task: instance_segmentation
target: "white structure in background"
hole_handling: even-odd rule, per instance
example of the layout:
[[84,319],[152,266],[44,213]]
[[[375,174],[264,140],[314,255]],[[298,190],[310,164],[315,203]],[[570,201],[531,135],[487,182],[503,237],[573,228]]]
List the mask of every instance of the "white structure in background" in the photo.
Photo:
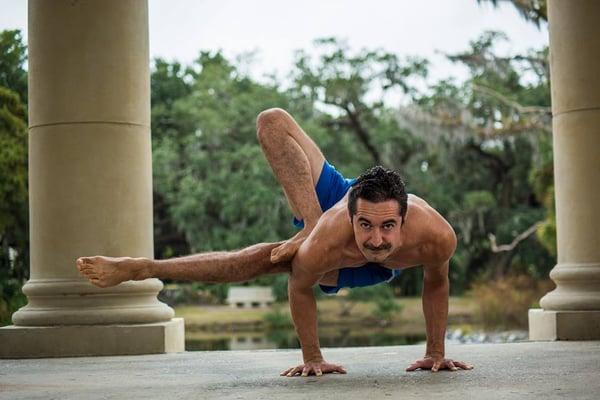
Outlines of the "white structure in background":
[[262,336],[235,336],[230,338],[229,347],[230,350],[246,350],[269,349],[277,349],[277,344],[266,337]]
[[230,287],[229,289],[227,301],[231,307],[243,307],[247,308],[258,307],[263,307],[270,306],[274,301],[274,297],[272,293],[272,289],[269,287],[249,286],[251,287]]

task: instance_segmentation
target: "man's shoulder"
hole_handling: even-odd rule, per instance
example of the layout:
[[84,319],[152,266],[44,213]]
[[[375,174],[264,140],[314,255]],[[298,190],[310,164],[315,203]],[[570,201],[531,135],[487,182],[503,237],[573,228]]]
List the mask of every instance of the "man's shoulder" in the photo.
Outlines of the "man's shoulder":
[[417,236],[421,238],[423,247],[428,249],[426,252],[432,259],[445,260],[449,259],[455,251],[457,243],[456,233],[448,221],[435,209],[424,200],[414,195],[410,195],[409,200],[409,207],[407,215],[407,223],[410,223],[410,228],[420,231]]
[[342,255],[346,243],[353,237],[353,231],[348,217],[344,217],[343,210],[337,210],[331,209],[322,215],[314,229],[303,243],[299,249],[295,259],[296,264],[303,268],[308,268],[323,272],[330,269],[336,265]]

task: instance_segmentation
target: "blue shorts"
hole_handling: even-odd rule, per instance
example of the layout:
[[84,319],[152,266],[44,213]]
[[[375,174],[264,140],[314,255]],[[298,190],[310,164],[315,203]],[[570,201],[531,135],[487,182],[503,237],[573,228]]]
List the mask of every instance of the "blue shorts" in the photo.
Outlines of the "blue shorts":
[[[360,267],[340,268],[337,286],[329,286],[319,285],[322,291],[328,294],[336,294],[341,288],[348,287],[348,288],[369,286],[384,282],[388,282],[400,274],[401,270],[395,269],[393,270],[382,266],[376,263],[368,263]],[[343,198],[356,179],[347,179],[325,160],[323,168],[315,189],[321,209],[325,211],[334,206],[337,202]],[[301,228],[304,226],[303,221],[294,218],[293,222],[296,227]]]

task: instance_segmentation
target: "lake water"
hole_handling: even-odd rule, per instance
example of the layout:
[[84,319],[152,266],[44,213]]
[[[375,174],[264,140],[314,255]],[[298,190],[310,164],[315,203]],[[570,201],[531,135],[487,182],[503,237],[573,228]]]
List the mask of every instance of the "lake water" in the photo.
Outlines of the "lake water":
[[[221,335],[198,332],[186,332],[186,351],[227,350],[284,349],[296,349],[300,347],[294,329],[281,329],[267,332],[258,332],[234,333]],[[342,329],[334,330],[330,329],[320,334],[319,340],[322,347],[352,347],[375,346],[406,345],[424,343],[426,339],[425,334],[407,334],[388,329]],[[491,332],[469,329],[468,333],[460,327],[449,327],[446,336],[446,344],[473,343],[498,343],[524,341],[528,338],[526,331],[513,331]]]

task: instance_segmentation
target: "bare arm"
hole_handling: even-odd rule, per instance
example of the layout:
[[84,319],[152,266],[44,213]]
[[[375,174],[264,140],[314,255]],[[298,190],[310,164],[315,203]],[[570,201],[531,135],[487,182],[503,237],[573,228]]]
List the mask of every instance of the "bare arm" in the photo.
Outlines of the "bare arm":
[[282,372],[281,375],[291,377],[299,374],[306,376],[313,374],[319,376],[325,373],[340,373],[345,374],[346,370],[342,365],[332,364],[325,361],[321,353],[317,329],[317,313],[316,302],[312,287],[318,280],[320,276],[303,270],[297,266],[291,274],[288,284],[289,295],[291,312],[297,334],[299,338],[303,355],[303,364],[289,368]]
[[323,276],[308,272],[296,263],[292,262],[292,270],[288,283],[288,291],[290,306],[292,317],[302,350],[304,363],[323,361],[318,337],[317,326],[317,308],[312,286]]
[[332,251],[327,239],[322,238],[323,233],[327,231],[328,223],[320,223],[317,228],[300,247],[292,262],[292,269],[288,282],[288,291],[291,314],[302,349],[304,362],[317,361],[322,361],[317,331],[317,308],[313,290],[313,286],[320,280],[332,262],[331,257]]
[[448,273],[449,261],[439,264],[432,264],[424,265],[424,275],[422,301],[424,316],[425,316],[427,337],[426,357],[444,357],[445,353],[445,332],[447,324],[448,314],[448,307],[449,285]]
[[291,368],[283,372],[282,375],[293,376],[300,373],[304,376],[312,374],[319,375],[332,372],[347,373],[341,365],[330,364],[324,361],[320,348],[317,325],[317,309],[315,297],[313,291],[313,286],[322,278],[323,274],[329,271],[334,263],[336,251],[328,244],[330,240],[335,240],[335,235],[323,234],[328,224],[324,226],[320,222],[316,229],[300,247],[292,262],[292,270],[288,283],[289,302],[293,321],[301,345],[304,363],[296,367]]
[[425,358],[414,361],[405,371],[413,371],[417,369],[428,369],[435,373],[441,369],[448,369],[454,371],[461,369],[468,370],[474,368],[470,363],[445,358],[445,333],[447,325],[448,313],[449,279],[448,280],[449,261],[454,253],[457,243],[456,235],[449,224],[445,222],[448,228],[445,233],[435,236],[439,239],[433,247],[435,251],[430,251],[430,255],[435,258],[423,264],[424,275],[422,300],[425,319],[427,340]]
[[473,368],[472,364],[456,360],[445,358],[445,349],[444,344],[448,313],[448,295],[449,291],[448,272],[449,261],[441,263],[435,263],[423,265],[424,269],[423,302],[423,308],[426,321],[427,339],[427,344],[425,357],[412,363],[405,371],[413,371],[417,369],[429,369],[433,372],[437,372],[440,369],[447,369],[454,371],[460,369],[464,369],[468,370]]

